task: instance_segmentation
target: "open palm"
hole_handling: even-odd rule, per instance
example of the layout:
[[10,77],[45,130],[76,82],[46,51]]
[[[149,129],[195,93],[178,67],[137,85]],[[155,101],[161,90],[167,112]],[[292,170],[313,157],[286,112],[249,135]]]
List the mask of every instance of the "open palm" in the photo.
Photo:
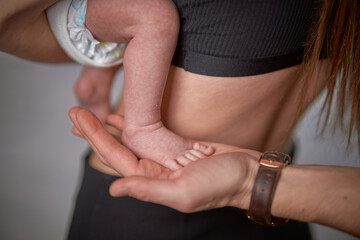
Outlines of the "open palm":
[[[87,140],[104,164],[112,168],[124,177],[117,180],[110,186],[110,191],[113,196],[131,196],[145,201],[149,201],[165,205],[184,212],[190,212],[229,205],[239,206],[239,200],[245,208],[248,203],[253,176],[256,171],[256,161],[262,153],[251,150],[241,149],[233,146],[217,143],[204,143],[214,147],[216,151],[213,156],[201,159],[191,163],[179,170],[173,171],[149,159],[139,159],[116,138],[109,133],[92,113],[78,107],[73,107],[69,113],[70,117],[74,124],[73,132]],[[123,126],[123,118],[118,115],[112,115],[107,118],[107,123],[120,130]]]

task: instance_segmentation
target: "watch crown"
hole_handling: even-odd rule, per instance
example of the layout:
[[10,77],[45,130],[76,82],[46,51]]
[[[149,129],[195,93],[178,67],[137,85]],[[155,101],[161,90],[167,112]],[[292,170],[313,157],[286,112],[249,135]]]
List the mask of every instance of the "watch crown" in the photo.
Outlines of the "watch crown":
[[290,156],[284,153],[282,153],[274,151],[267,151],[269,152],[264,152],[259,161],[261,165],[272,168],[282,168],[291,163],[291,159]]

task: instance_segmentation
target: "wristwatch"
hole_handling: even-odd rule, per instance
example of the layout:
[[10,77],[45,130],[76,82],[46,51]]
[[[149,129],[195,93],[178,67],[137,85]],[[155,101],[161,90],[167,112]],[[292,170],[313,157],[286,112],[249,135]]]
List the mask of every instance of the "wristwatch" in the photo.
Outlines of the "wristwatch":
[[259,160],[260,165],[258,171],[254,184],[251,197],[249,211],[248,209],[247,214],[248,218],[257,223],[263,225],[272,226],[276,226],[287,222],[289,219],[280,218],[271,216],[271,208],[272,202],[278,181],[280,177],[282,169],[291,163],[291,158],[287,154],[273,151],[269,151],[264,153],[263,153]]

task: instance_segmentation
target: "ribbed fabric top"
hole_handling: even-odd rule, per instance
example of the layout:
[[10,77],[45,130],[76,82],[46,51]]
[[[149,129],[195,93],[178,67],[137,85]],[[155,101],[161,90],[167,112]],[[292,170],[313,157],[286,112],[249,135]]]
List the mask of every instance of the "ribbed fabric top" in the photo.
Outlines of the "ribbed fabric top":
[[179,11],[181,22],[179,40],[173,61],[174,65],[184,68],[188,71],[201,74],[226,77],[254,75],[274,71],[301,63],[305,43],[312,19],[316,9],[316,0],[300,0],[296,1],[286,0],[173,0]]

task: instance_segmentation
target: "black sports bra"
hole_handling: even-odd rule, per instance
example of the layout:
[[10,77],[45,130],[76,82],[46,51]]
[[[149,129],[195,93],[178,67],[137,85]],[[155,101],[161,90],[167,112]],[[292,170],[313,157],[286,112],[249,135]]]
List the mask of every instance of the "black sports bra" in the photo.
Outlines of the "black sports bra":
[[318,3],[316,0],[301,0],[297,1],[281,0],[173,0],[179,11],[181,23],[178,43],[172,63],[176,66],[181,67],[188,71],[204,75],[230,77],[255,75],[274,71],[296,65],[301,63],[308,32],[315,14]]

